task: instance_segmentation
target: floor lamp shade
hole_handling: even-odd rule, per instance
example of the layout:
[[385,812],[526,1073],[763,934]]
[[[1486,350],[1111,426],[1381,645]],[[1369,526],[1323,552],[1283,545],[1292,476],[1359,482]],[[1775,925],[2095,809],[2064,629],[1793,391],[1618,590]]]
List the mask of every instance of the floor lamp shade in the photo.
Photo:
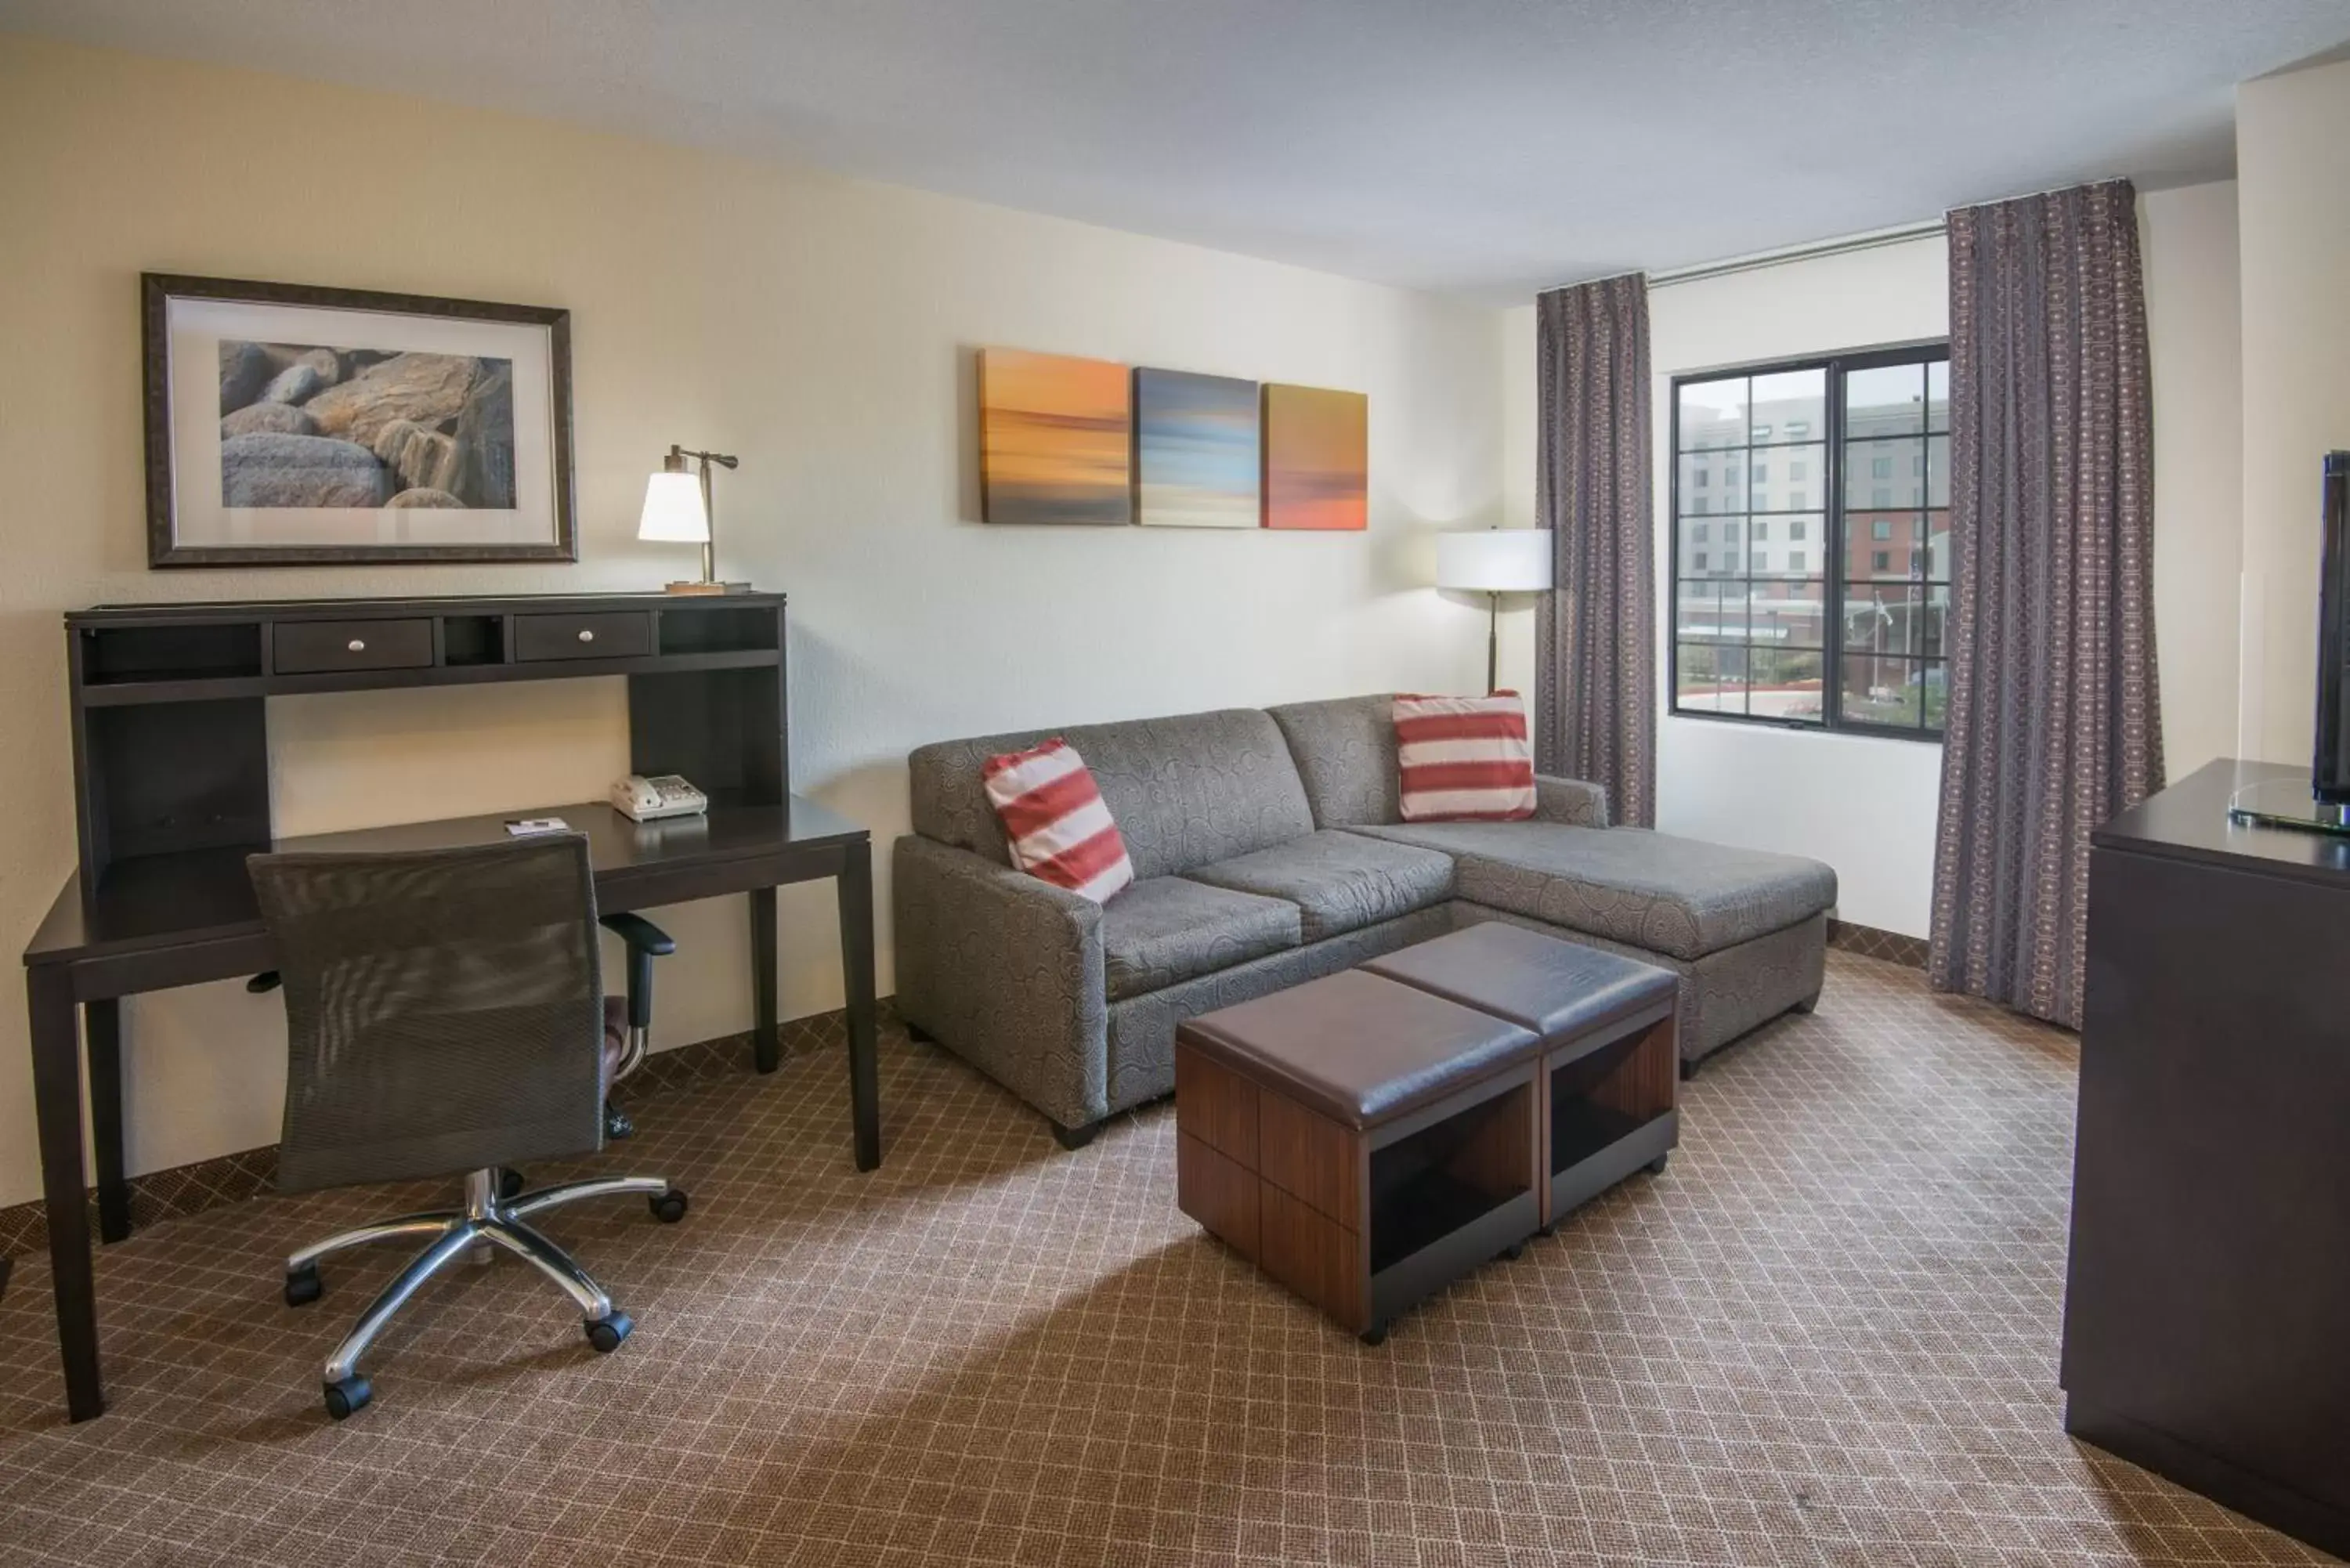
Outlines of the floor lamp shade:
[[1552,587],[1551,532],[1544,529],[1492,529],[1440,534],[1437,538],[1437,587],[1448,590],[1494,593],[1543,591]]
[[1444,590],[1485,593],[1489,598],[1489,625],[1487,691],[1494,691],[1498,679],[1498,607],[1501,594],[1546,591],[1553,584],[1552,533],[1544,529],[1494,529],[1443,533],[1437,535],[1437,587]]

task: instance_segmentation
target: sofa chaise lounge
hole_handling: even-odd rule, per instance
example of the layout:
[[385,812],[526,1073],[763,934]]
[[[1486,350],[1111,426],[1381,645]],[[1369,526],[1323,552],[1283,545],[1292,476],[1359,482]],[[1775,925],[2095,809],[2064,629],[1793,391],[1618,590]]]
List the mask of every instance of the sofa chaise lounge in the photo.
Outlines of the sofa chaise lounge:
[[[1400,819],[1391,697],[1377,696],[970,738],[922,746],[910,755],[912,834],[896,841],[893,878],[899,1011],[910,1027],[969,1060],[1048,1117],[1064,1145],[1076,1147],[1106,1116],[1172,1092],[1174,1030],[1184,1018],[1285,988],[1478,920],[1504,920],[1658,964],[1679,975],[1682,1070],[1780,1013],[1814,1005],[1824,978],[1826,914],[1837,897],[1835,871],[1818,862],[1609,826],[1605,792],[1585,782],[1539,778],[1536,816],[1515,822],[1406,823]],[[1138,880],[1103,906],[1015,870],[981,778],[986,758],[1063,735],[1088,764],[1127,843]]]

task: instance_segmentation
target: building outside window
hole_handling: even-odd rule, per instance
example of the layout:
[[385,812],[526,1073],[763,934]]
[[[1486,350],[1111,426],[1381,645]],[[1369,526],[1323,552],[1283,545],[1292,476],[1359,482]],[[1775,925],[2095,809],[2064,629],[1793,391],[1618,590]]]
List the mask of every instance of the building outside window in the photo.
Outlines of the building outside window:
[[[1677,713],[1933,739],[1940,735],[1947,691],[1945,636],[1952,569],[1948,518],[1948,356],[1942,344],[1762,366],[1676,379],[1674,391],[1672,711]],[[1824,542],[1816,566],[1809,549],[1689,550],[1710,540],[1700,513],[1721,518],[1720,543],[1735,546],[1742,520],[1752,546],[1771,539]],[[1789,482],[1807,478],[1819,463],[1826,493],[1773,486],[1774,468]],[[1718,507],[1692,493],[1703,487],[1723,500]]]

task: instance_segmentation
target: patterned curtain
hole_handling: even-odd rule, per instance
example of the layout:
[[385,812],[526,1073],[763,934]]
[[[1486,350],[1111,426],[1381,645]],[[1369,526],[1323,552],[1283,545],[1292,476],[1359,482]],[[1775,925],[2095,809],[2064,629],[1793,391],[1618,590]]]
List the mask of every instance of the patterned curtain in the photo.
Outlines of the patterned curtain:
[[1951,520],[1957,556],[1929,968],[1936,988],[1980,995],[2074,1029],[2081,1022],[2091,831],[2163,785],[2151,587],[2153,506],[2149,380],[2134,187],[2117,181],[1950,213],[1951,310]]
[[1646,279],[1629,275],[1542,294],[1538,300],[1539,449],[1538,524],[1551,530],[1555,556],[1553,589],[1538,601],[1534,719],[1537,767],[1543,773],[1600,784],[1607,792],[1614,823],[1651,826],[1655,809],[1656,692],[1650,365]]

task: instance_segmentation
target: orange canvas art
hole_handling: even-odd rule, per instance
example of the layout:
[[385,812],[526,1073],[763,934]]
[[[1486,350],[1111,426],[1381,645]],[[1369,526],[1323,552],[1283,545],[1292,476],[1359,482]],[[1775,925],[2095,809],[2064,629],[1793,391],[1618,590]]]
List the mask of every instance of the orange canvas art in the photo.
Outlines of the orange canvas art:
[[1106,361],[989,348],[979,352],[983,520],[992,524],[1128,524],[1133,521],[1131,471],[1131,379],[1128,366]]
[[1361,393],[1269,383],[1263,392],[1263,525],[1270,529],[1360,530],[1367,529],[1367,397]]

